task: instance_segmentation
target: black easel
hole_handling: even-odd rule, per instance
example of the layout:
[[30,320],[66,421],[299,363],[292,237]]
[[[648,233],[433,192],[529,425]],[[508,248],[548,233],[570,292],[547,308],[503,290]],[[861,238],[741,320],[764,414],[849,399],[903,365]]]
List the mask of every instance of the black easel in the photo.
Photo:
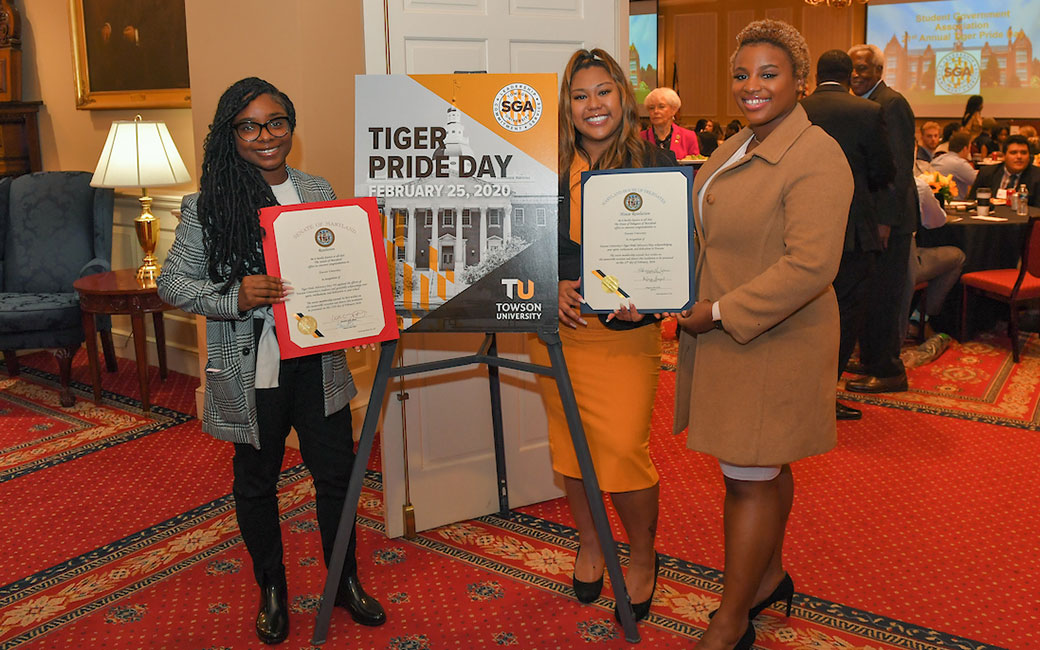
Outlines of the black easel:
[[604,552],[606,566],[617,602],[625,640],[637,644],[640,639],[602,497],[565,361],[558,333],[538,335],[547,345],[551,362],[549,367],[498,357],[496,333],[487,333],[479,351],[474,355],[393,368],[397,340],[382,342],[380,355],[329,567],[321,606],[317,616],[312,641],[315,646],[325,644],[342,572],[350,534],[355,520],[365,470],[368,464],[380,413],[390,378],[473,364],[484,364],[488,367],[500,510],[503,514],[509,510],[501,408],[501,394],[498,368],[502,367],[554,377],[556,381],[574,446],[596,531]]

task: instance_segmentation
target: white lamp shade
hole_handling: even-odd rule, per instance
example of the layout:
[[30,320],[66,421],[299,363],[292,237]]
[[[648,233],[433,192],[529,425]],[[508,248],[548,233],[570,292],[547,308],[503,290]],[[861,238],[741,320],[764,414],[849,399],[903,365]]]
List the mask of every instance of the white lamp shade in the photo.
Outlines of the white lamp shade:
[[90,184],[95,187],[113,188],[118,187],[151,187],[181,184],[190,180],[190,176],[179,154],[166,125],[160,121],[144,121],[139,119],[114,121]]

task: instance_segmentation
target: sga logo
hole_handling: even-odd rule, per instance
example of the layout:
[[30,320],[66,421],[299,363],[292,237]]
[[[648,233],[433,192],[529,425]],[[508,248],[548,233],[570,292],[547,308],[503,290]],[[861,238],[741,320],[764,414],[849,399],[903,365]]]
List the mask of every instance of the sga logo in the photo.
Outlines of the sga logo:
[[522,83],[511,83],[502,88],[495,97],[492,108],[496,121],[505,129],[512,132],[521,132],[531,129],[539,120],[543,111],[542,100],[539,94],[532,86]]
[[516,297],[525,300],[531,299],[534,295],[534,284],[533,280],[527,280],[525,285],[524,281],[516,279],[502,279],[501,283],[505,288],[506,296],[511,299],[514,298],[514,287],[516,290]]
[[980,81],[981,75],[980,65],[974,56],[964,51],[955,50],[946,54],[939,59],[936,65],[936,83],[945,91],[950,94],[966,94],[977,91],[977,87]]

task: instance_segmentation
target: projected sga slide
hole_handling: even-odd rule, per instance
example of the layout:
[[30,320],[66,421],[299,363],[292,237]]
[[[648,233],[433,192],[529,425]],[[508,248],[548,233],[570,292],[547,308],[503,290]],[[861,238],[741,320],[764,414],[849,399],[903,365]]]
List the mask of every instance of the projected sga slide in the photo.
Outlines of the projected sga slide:
[[986,114],[1004,117],[1032,117],[1040,100],[1040,61],[1034,51],[1034,43],[1040,43],[1040,3],[1033,0],[945,0],[925,2],[904,2],[888,0],[872,0],[867,8],[867,42],[881,47],[885,58],[884,78],[887,84],[902,93],[911,104],[917,115],[933,117],[961,117],[966,97],[978,93],[985,97]]

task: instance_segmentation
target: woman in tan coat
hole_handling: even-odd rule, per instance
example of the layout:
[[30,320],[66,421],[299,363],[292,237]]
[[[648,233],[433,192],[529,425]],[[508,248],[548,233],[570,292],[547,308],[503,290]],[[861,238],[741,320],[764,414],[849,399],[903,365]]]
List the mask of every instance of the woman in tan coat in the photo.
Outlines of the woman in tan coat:
[[[794,585],[782,566],[781,549],[793,492],[790,462],[831,449],[836,441],[834,368],[837,361],[839,329],[837,303],[830,285],[837,271],[853,188],[852,175],[840,147],[821,129],[812,125],[797,101],[809,71],[809,55],[804,39],[793,27],[777,20],[751,22],[741,33],[733,60],[732,94],[750,124],[720,146],[697,175],[694,186],[695,222],[700,245],[696,266],[699,302],[680,318],[687,340],[679,373],[693,373],[687,408],[678,408],[677,420],[689,412],[689,447],[720,459],[726,488],[724,509],[725,571],[722,601],[697,649],[750,648],[756,635],[750,619],[777,600],[791,600]],[[695,354],[690,354],[688,333],[696,334]]]

